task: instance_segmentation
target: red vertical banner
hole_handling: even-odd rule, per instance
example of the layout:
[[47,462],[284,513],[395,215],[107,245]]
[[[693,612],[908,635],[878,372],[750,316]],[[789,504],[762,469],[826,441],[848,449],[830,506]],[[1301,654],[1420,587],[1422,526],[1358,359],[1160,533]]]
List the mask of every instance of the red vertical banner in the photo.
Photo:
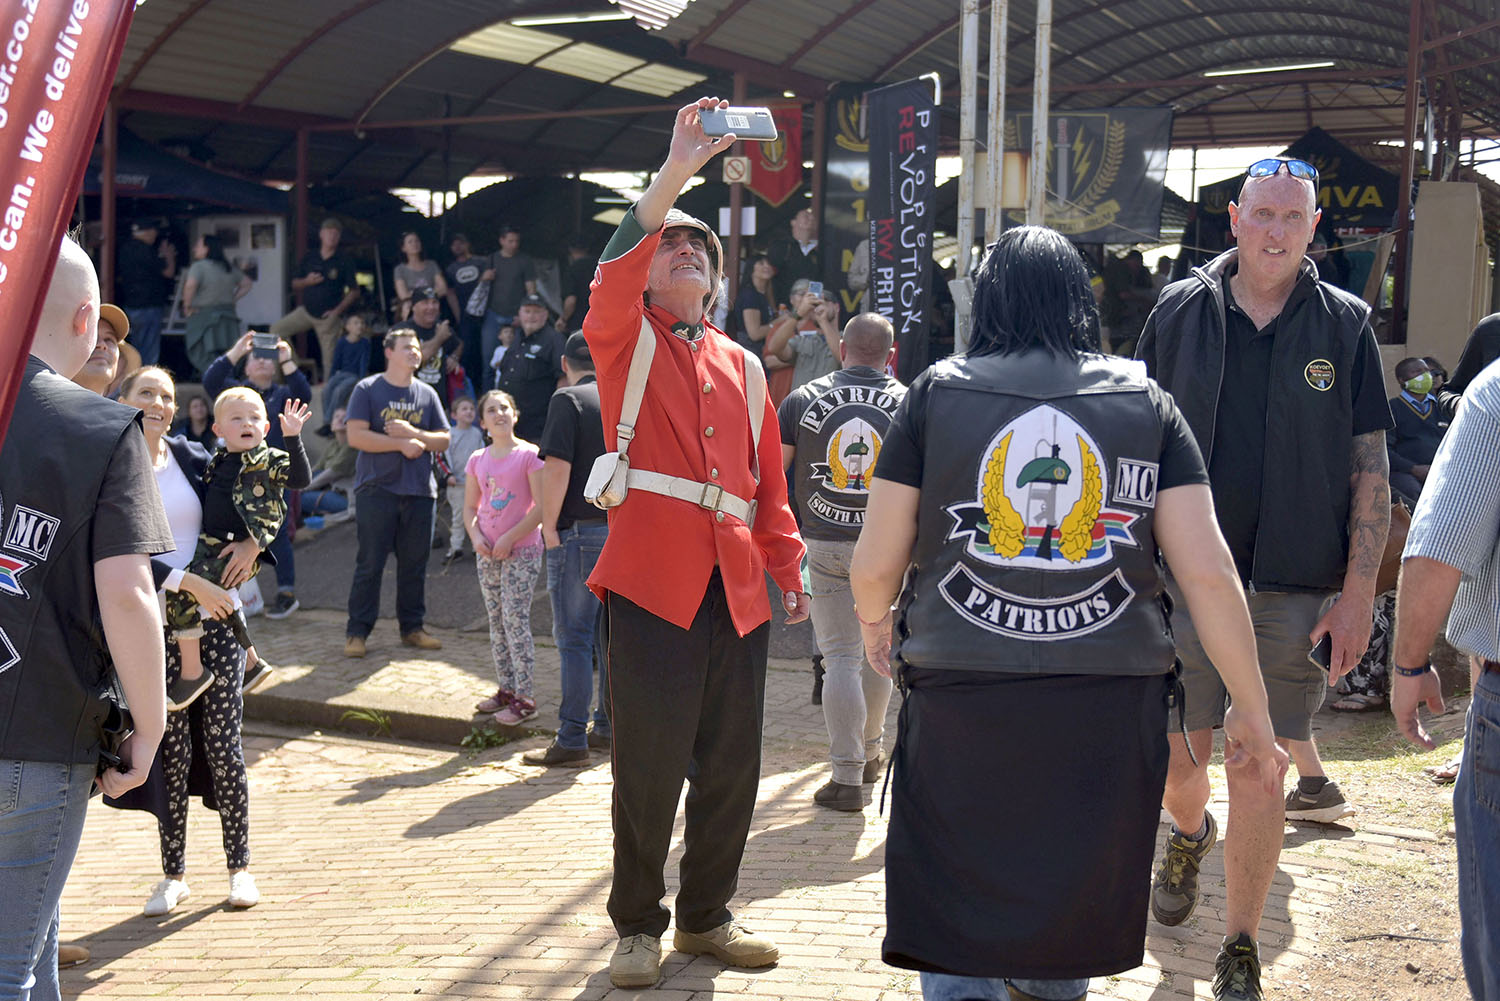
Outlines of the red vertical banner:
[[0,313],[6,321],[0,328],[0,443],[8,424],[34,331],[55,261],[57,244],[66,229],[107,101],[136,0],[0,0],[0,203]]
[[779,206],[801,187],[803,179],[802,150],[803,115],[801,105],[775,106],[771,110],[780,136],[773,142],[747,143],[752,156],[750,176],[747,185],[755,194],[773,206]]

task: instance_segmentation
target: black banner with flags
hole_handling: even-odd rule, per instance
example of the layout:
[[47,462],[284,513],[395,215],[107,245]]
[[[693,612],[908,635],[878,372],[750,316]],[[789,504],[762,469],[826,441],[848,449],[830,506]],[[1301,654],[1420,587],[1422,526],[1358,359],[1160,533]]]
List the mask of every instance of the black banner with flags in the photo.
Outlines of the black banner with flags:
[[[1170,108],[1109,108],[1105,109],[1054,111],[1048,120],[1045,223],[1077,243],[1133,243],[1159,239],[1162,199],[1173,115]],[[1005,129],[1005,149],[1029,151],[1033,116],[1027,113],[1008,117]],[[1006,226],[1021,225],[1026,220],[1024,211],[1006,210]]]
[[935,80],[921,78],[874,90],[867,95],[870,175],[869,206],[870,310],[888,317],[895,330],[897,350],[896,377],[908,383],[928,365],[931,285],[936,274],[931,252],[938,131]]

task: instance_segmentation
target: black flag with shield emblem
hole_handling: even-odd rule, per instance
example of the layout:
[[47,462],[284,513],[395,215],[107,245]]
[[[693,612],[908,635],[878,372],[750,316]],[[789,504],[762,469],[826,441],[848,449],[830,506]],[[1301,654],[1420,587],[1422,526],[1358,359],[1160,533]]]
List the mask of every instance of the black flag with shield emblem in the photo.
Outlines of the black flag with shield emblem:
[[[1162,199],[1172,123],[1171,108],[1112,108],[1053,112],[1048,119],[1045,224],[1078,243],[1134,243],[1159,239]],[[1005,149],[1026,151],[1030,146],[1033,116],[1023,113],[1006,120]],[[1006,211],[1006,226],[1023,225],[1024,212]]]

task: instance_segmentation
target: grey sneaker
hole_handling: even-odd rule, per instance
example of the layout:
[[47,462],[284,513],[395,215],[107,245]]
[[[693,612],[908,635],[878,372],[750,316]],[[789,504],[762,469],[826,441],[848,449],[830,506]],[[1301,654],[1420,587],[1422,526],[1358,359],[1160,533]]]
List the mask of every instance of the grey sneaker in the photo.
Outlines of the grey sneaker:
[[624,988],[645,988],[654,986],[660,978],[661,944],[658,938],[645,934],[621,937],[610,962],[610,980],[614,986]]
[[1263,996],[1260,984],[1260,966],[1257,944],[1248,934],[1242,933],[1232,940],[1225,940],[1215,962],[1215,973],[1212,983],[1212,991],[1215,1001],[1262,1001]]
[[1357,811],[1348,803],[1335,782],[1329,780],[1317,794],[1311,795],[1302,792],[1299,787],[1294,787],[1285,800],[1286,819],[1320,823],[1333,823]]
[[1151,911],[1154,918],[1163,925],[1172,926],[1180,925],[1190,917],[1198,901],[1198,876],[1202,861],[1217,841],[1217,825],[1212,815],[1204,812],[1209,829],[1201,841],[1195,841],[1174,831],[1169,834],[1162,863],[1153,880],[1151,896]]

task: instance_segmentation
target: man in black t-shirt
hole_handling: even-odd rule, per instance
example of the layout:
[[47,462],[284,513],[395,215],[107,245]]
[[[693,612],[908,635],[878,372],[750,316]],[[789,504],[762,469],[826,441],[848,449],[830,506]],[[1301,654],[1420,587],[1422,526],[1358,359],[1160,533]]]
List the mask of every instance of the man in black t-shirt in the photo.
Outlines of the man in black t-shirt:
[[533,294],[522,299],[518,311],[515,339],[504,355],[498,370],[496,387],[510,394],[516,401],[519,413],[514,433],[524,440],[536,442],[543,431],[550,397],[562,385],[563,373],[561,366],[562,338],[548,323],[549,311],[541,297]]
[[856,540],[863,524],[870,477],[892,416],[906,389],[885,371],[893,356],[893,328],[887,318],[866,312],[849,320],[839,340],[840,370],[797,387],[778,407],[784,469],[791,470],[807,554],[807,566],[814,600],[811,616],[825,671],[822,704],[830,740],[831,780],[812,795],[816,805],[850,812],[863,809],[862,784],[877,782],[882,758],[885,716],[892,689],[890,679],[876,674],[864,660],[859,623],[850,597],[848,568]]
[[[1256,937],[1280,850],[1284,817],[1324,822],[1352,812],[1339,790],[1324,774],[1311,738],[1311,719],[1331,684],[1358,664],[1371,635],[1375,583],[1391,514],[1385,433],[1392,425],[1367,305],[1319,279],[1306,253],[1318,222],[1316,169],[1300,159],[1271,158],[1253,163],[1229,218],[1238,245],[1164,290],[1142,333],[1137,355],[1177,401],[1207,461],[1218,523],[1247,592],[1275,732],[1298,766],[1299,784],[1285,800],[1230,768],[1227,785],[1237,820],[1227,833],[1226,858],[1226,936],[1216,964],[1215,998],[1260,999]],[[1216,822],[1207,812],[1213,728],[1223,721],[1227,698],[1198,639],[1195,620],[1179,600],[1173,626],[1185,673],[1187,738],[1170,733],[1172,764],[1163,804],[1175,821],[1152,890],[1151,911],[1158,921],[1173,926],[1186,920],[1198,902],[1198,866],[1216,841]],[[1327,671],[1310,661],[1308,649],[1328,639]]]
[[556,323],[556,329],[565,336],[573,330],[579,329],[589,308],[591,283],[598,264],[597,257],[589,252],[581,236],[576,235],[569,240],[569,258],[564,264],[562,280],[563,301],[561,314]]
[[302,304],[271,325],[271,332],[285,341],[309,330],[314,330],[318,340],[321,364],[326,378],[336,343],[342,334],[343,315],[359,297],[353,262],[338,250],[343,227],[336,218],[330,217],[322,222],[319,232],[320,248],[305,254],[291,283],[292,291],[302,293]]
[[447,319],[440,319],[441,305],[435,290],[428,287],[414,289],[410,324],[401,325],[415,329],[420,342],[421,364],[416,374],[417,379],[429,385],[437,392],[445,411],[449,408],[448,375],[461,369],[463,344]]
[[[57,997],[58,901],[78,846],[92,787],[115,797],[143,783],[149,771],[165,726],[165,650],[149,556],[173,550],[173,536],[161,506],[138,412],[69,382],[93,353],[100,296],[93,266],[80,246],[64,239],[47,293],[0,458],[0,525],[4,526],[4,571],[0,578],[0,810],[0,993]],[[105,687],[114,675],[134,718],[134,733],[120,744],[115,764],[104,758]]]
[[477,393],[484,384],[484,376],[489,359],[483,355],[480,336],[483,319],[482,315],[472,315],[468,310],[468,304],[487,262],[472,254],[470,242],[465,234],[455,233],[450,242],[450,250],[454,259],[444,268],[449,287],[454,290],[460,307],[460,316],[454,318],[463,346],[463,366]]
[[143,365],[155,365],[159,359],[161,330],[165,308],[173,294],[176,275],[176,246],[170,239],[160,240],[159,221],[153,218],[137,220],[131,224],[131,239],[123,242],[117,255],[116,292],[118,303],[125,311],[134,335],[133,344],[140,354]]
[[[594,462],[606,452],[594,365],[583,332],[575,332],[567,339],[561,362],[567,385],[553,393],[538,448],[545,461],[542,477],[542,531],[546,549],[547,583],[553,611],[553,634],[560,656],[562,697],[556,738],[546,749],[524,755],[526,762],[545,766],[587,764],[590,749],[610,750],[611,734],[607,696],[607,666],[597,641],[602,605],[586,584],[609,533],[604,513],[584,499],[583,491]],[[597,659],[599,674],[598,699],[594,710],[592,731],[587,728],[592,692],[592,671]]]

